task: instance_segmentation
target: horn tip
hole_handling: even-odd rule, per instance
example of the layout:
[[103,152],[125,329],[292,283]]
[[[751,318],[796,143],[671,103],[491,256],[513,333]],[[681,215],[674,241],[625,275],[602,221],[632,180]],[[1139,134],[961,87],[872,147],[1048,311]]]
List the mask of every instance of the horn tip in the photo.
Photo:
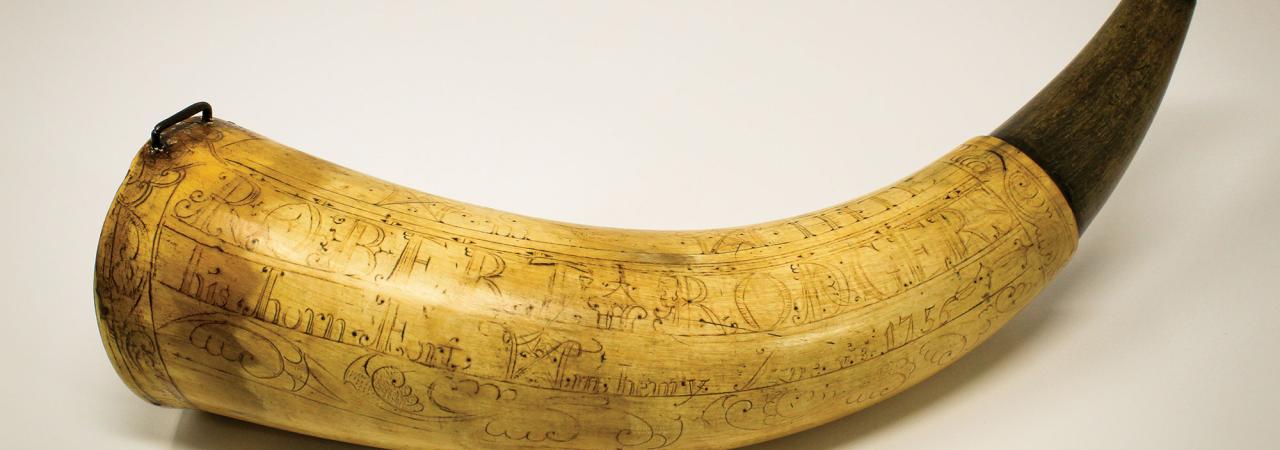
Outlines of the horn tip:
[[1089,43],[1069,65],[1036,96],[991,134],[1018,148],[1039,164],[1059,186],[1074,211],[1081,233],[1094,217],[1116,185],[1147,131],[1169,82],[1190,22],[1196,0],[1123,0]]

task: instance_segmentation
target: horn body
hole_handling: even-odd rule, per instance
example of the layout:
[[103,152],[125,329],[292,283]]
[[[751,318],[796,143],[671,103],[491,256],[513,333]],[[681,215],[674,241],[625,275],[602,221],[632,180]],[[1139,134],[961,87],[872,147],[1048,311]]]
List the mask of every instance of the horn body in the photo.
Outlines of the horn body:
[[[640,231],[581,226],[526,217],[444,199],[354,172],[282,145],[223,120],[188,120],[156,127],[164,145],[145,145],[135,158],[104,223],[95,271],[95,296],[102,339],[117,373],[140,397],[159,405],[202,410],[316,436],[382,447],[720,448],[750,444],[820,425],[876,403],[930,376],[985,340],[1036,295],[1069,260],[1080,232],[1118,178],[1154,114],[1190,16],[1191,2],[1127,0],[1081,56],[1042,94],[992,135],[974,138],[902,181],[847,203],[792,218],[737,228],[690,231]],[[1156,78],[1126,97],[1078,89],[1078,79],[1125,87],[1138,77]],[[1091,184],[1073,168],[1090,164],[1109,168]],[[1120,48],[1113,41],[1153,36],[1177,39]],[[1093,119],[1089,111],[1114,111],[1125,121]],[[1126,48],[1145,57],[1117,58]]]

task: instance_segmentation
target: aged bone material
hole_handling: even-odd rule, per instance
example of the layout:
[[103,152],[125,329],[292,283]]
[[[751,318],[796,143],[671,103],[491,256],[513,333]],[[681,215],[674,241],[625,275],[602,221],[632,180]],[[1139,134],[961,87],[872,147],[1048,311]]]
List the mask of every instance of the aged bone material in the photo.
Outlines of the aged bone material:
[[934,374],[991,336],[1033,298],[1069,260],[1079,235],[1115,184],[1150,122],[1173,68],[1194,5],[1186,0],[1125,0],[1082,54],[1032,102],[990,136],[973,138],[904,180],[851,202],[796,217],[739,228],[667,232],[595,228],[524,217],[444,199],[344,169],[222,120],[203,117],[157,126],[156,140],[139,151],[106,218],[98,250],[94,287],[102,340],[119,375],[139,396],[159,405],[199,409],[262,424],[343,441],[393,448],[719,448],[745,445],[811,428],[874,404]]

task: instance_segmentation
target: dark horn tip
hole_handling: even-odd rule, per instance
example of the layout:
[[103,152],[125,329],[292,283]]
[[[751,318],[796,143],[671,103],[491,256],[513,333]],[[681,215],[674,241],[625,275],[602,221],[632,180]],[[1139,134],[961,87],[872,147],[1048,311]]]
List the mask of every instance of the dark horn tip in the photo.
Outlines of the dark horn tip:
[[1018,148],[1038,163],[1059,186],[1073,210],[1081,233],[1095,216],[1117,183],[1146,133],[1167,87],[1190,22],[1195,0],[1123,0],[1093,38],[1068,66],[1036,96],[991,134]]

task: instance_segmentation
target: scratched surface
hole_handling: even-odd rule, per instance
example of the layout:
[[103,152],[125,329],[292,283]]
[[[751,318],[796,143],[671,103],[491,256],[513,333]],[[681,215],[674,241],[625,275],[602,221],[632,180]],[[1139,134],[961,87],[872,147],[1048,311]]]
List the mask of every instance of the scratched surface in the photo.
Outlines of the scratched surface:
[[104,343],[120,376],[139,396],[161,405],[196,408],[302,433],[384,447],[708,448],[745,445],[818,425],[856,411],[915,384],[978,345],[1034,297],[1071,256],[1077,236],[1071,212],[1055,186],[1025,155],[993,137],[976,137],[909,178],[867,196],[810,214],[741,228],[664,232],[585,227],[504,213],[425,194],[336,166],[217,119],[211,124],[184,123],[166,132],[175,151],[158,157],[139,152],[106,219],[97,258],[95,292]]

